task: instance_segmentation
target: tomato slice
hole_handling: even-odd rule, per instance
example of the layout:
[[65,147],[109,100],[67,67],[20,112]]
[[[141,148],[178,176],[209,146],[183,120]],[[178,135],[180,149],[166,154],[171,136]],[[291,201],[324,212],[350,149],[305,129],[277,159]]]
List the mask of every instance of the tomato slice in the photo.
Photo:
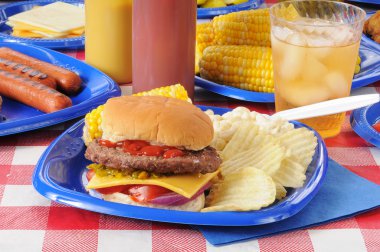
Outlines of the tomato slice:
[[[130,186],[128,185],[122,185],[120,186],[116,186],[104,188],[102,188],[94,189],[100,193],[105,194],[110,194],[118,192],[121,192],[125,190]],[[89,182],[94,176],[95,174],[95,171],[91,169],[89,169],[86,174],[86,177]]]
[[373,127],[376,131],[380,132],[380,122],[379,122],[375,124],[374,123]]
[[152,185],[134,185],[129,188],[125,191],[122,192],[129,195],[134,201],[139,202],[148,202],[155,198],[164,194],[172,192],[172,191],[160,186]]
[[110,194],[124,191],[125,190],[130,186],[128,185],[122,185],[118,186],[115,186],[103,188],[94,189],[97,191],[102,194]]
[[86,177],[89,182],[93,177],[95,175],[95,171],[91,169],[89,169],[86,174]]

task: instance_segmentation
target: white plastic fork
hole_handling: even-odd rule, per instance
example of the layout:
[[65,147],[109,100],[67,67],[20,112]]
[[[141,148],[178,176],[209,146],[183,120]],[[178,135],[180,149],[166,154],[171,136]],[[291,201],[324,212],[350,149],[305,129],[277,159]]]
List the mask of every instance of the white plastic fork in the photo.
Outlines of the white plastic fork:
[[344,112],[359,108],[370,105],[376,103],[380,101],[380,94],[368,94],[364,95],[360,95],[330,100],[322,102],[309,105],[287,110],[281,111],[274,114],[273,116],[280,117],[287,120],[297,120],[310,118],[320,116],[329,115],[337,113]]

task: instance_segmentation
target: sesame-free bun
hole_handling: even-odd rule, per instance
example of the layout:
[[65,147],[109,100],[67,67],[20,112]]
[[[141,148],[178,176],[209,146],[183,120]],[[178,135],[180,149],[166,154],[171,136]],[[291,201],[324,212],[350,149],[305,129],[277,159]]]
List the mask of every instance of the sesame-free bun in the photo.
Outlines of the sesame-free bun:
[[213,138],[214,131],[212,123],[209,117],[197,107],[190,103],[182,100],[158,96],[121,96],[123,97],[112,98],[108,100],[104,107],[102,118],[103,139],[109,140],[115,142],[123,140],[144,140],[153,143],[161,144],[169,146],[180,146],[190,150],[199,150],[204,148],[210,144]]

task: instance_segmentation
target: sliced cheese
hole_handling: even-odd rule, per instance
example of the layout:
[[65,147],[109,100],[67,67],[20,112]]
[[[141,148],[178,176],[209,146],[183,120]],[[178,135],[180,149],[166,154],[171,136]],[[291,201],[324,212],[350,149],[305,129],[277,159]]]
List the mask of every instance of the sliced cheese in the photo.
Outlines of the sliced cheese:
[[44,36],[40,34],[35,33],[30,31],[18,30],[13,30],[12,34],[13,36],[29,38],[43,38]]
[[175,175],[151,179],[134,179],[130,177],[125,177],[117,178],[109,176],[102,176],[102,177],[95,175],[86,186],[87,189],[93,189],[109,187],[113,186],[126,185],[140,184],[147,185],[155,185],[163,187],[173,191],[185,197],[190,198],[194,195],[205,185],[213,178],[218,174],[219,170],[215,171],[216,172],[205,174],[187,174]]
[[50,31],[59,33],[68,32],[72,30],[84,27],[85,21],[84,9],[77,6],[66,3],[60,2],[54,2],[54,3],[43,6],[39,8],[34,8],[30,10],[23,12],[19,13],[8,18],[11,23],[20,23],[31,26],[40,28],[38,30],[44,29]]
[[66,32],[56,32],[46,29],[34,26],[20,22],[13,22],[9,21],[5,23],[7,24],[7,25],[12,27],[15,32],[15,30],[22,31],[27,31],[34,32],[45,35],[46,34],[51,37],[61,37],[71,35],[80,35],[84,33],[84,27],[82,27],[70,30]]

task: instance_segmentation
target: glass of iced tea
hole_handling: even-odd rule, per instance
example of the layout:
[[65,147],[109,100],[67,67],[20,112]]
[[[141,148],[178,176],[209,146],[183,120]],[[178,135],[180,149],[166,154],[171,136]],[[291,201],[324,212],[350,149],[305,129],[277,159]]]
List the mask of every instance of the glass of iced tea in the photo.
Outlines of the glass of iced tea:
[[[273,5],[270,10],[271,24],[271,38],[275,88],[275,103],[276,111],[280,111],[323,101],[349,96],[356,62],[358,54],[363,25],[366,15],[363,10],[352,5],[338,2],[301,0],[297,1],[283,2]],[[324,138],[338,135],[345,117],[345,113],[331,115],[307,119],[301,121],[317,130]]]

